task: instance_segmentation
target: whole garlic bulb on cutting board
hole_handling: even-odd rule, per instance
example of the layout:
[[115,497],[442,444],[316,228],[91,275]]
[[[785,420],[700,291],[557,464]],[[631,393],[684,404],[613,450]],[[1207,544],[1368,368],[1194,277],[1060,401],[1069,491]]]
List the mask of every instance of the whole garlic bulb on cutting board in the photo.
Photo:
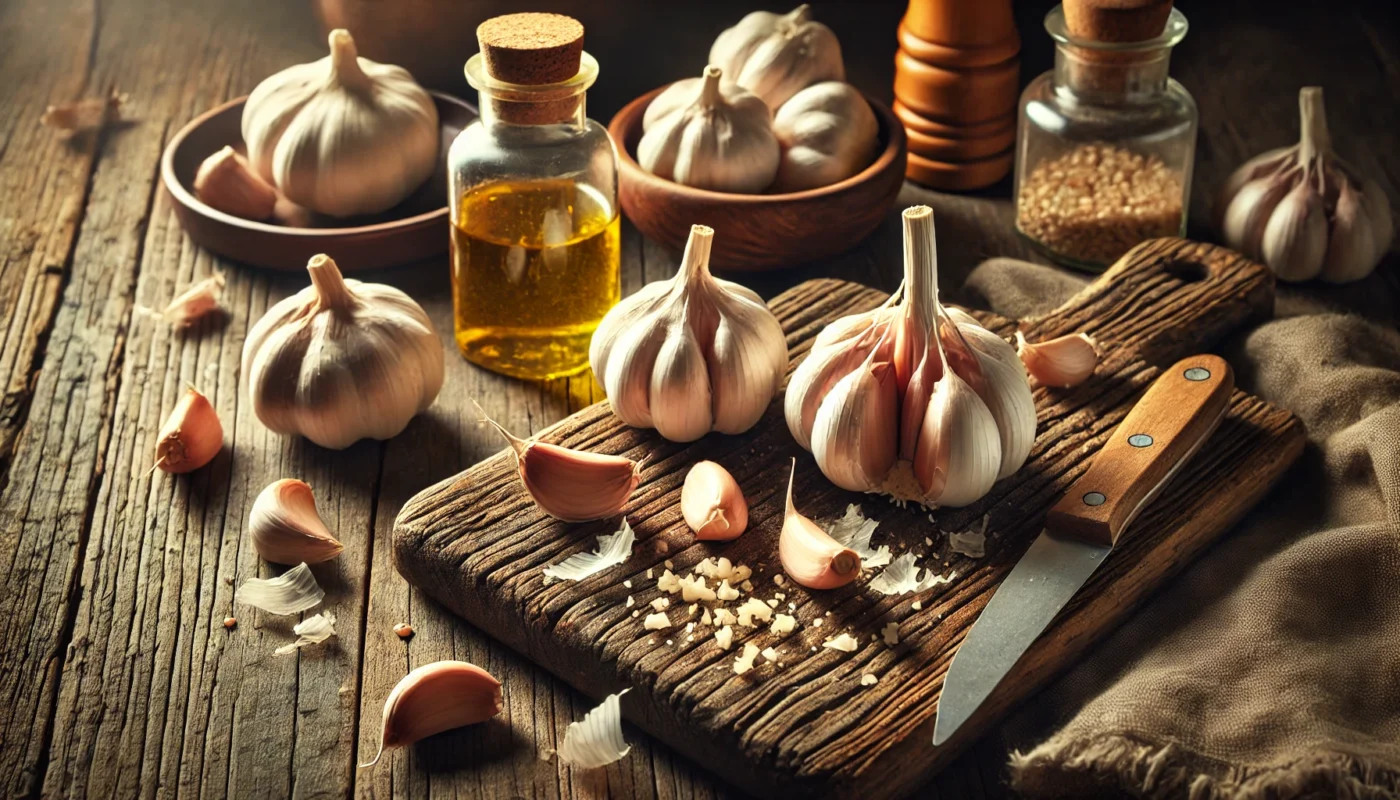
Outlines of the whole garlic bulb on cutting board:
[[437,166],[439,150],[439,117],[433,100],[403,68],[359,58],[351,35],[341,28],[329,33],[330,55],[314,62],[290,67],[267,78],[257,86],[244,104],[242,132],[254,170],[294,203],[324,214],[340,217],[381,212],[397,204],[427,180]]
[[809,354],[793,375],[784,398],[787,425],[799,444],[812,451],[820,469],[834,484],[849,490],[880,493],[930,506],[965,506],[985,496],[997,479],[1014,473],[1024,463],[1035,440],[1036,414],[1027,375],[1012,345],[982,327],[969,315],[944,308],[938,300],[933,218],[930,208],[917,206],[904,211],[905,281],[901,291],[881,308],[835,320],[818,335]]
[[681,184],[711,191],[757,193],[769,185],[778,169],[780,149],[772,127],[772,113],[763,101],[731,82],[723,81],[720,69],[709,65],[702,77],[680,80],[658,95],[647,108],[643,123],[644,133],[637,148],[638,162],[646,171]]
[[655,429],[666,439],[678,442],[694,441],[709,432],[742,433],[755,425],[780,387],[788,362],[785,336],[777,319],[757,294],[738,284],[712,277],[708,267],[714,230],[697,224],[691,230],[678,274],[672,280],[652,282],[613,308],[599,324],[590,346],[590,366],[605,390],[614,413],[630,426]]
[[810,19],[810,6],[803,4],[787,14],[781,15],[763,11],[752,12],[721,34],[712,45],[708,62],[716,65],[741,86],[760,97],[773,109],[777,109],[803,88],[822,81],[844,81],[845,73],[839,41],[829,27]]
[[270,430],[285,435],[299,434],[324,447],[342,449],[362,438],[389,439],[403,430],[412,417],[432,404],[445,379],[443,347],[427,314],[408,295],[393,287],[344,279],[332,258],[317,254],[307,265],[313,285],[274,305],[251,329],[244,344],[241,373],[256,415]]
[[1264,153],[1240,167],[1226,182],[1217,205],[1224,243],[1267,265],[1284,281],[1303,281],[1315,278],[1334,283],[1357,281],[1369,274],[1389,248],[1394,234],[1390,203],[1381,186],[1333,154],[1324,111],[1321,87],[1304,87],[1300,92],[1301,139],[1297,145]]
[[804,88],[781,106],[774,118],[774,130],[783,149],[773,190],[780,192],[792,192],[829,185],[855,175],[871,163],[878,141],[878,123],[865,98],[851,85],[836,81],[826,81]]

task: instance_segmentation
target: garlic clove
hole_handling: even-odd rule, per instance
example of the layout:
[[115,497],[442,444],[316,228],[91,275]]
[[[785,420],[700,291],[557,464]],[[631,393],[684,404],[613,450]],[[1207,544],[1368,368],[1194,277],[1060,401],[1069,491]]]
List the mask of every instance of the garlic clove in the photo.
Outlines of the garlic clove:
[[272,483],[260,492],[251,509],[248,526],[254,548],[264,560],[275,563],[291,565],[303,562],[310,564],[324,562],[340,554],[344,547],[327,528],[317,511],[311,487],[303,481],[292,479],[282,479]]
[[935,384],[942,377],[944,366],[936,348],[926,347],[925,352],[910,376],[900,399],[899,414],[899,436],[898,453],[900,458],[909,461],[913,460],[919,436]]
[[1214,215],[1216,227],[1223,230],[1225,213],[1230,203],[1246,183],[1279,171],[1294,154],[1294,148],[1283,147],[1271,150],[1252,158],[1232,173],[1217,195]]
[[1021,332],[1017,330],[1016,337],[1018,354],[1028,373],[1043,385],[1061,388],[1068,388],[1079,385],[1093,374],[1099,359],[1097,344],[1093,338],[1083,333],[1070,334],[1036,344],[1029,343]]
[[1290,185],[1288,176],[1293,170],[1288,172],[1269,174],[1246,183],[1234,197],[1226,208],[1222,234],[1226,244],[1251,258],[1262,259],[1261,246],[1264,229],[1275,208],[1287,193]]
[[710,431],[713,423],[710,380],[704,354],[694,334],[682,319],[666,329],[651,376],[649,400],[653,425],[662,437],[675,442],[690,442],[700,438]]
[[[599,325],[591,339],[589,359],[592,370],[604,387],[610,402],[618,414],[613,391],[606,383],[607,377],[619,369],[613,365],[613,357],[626,357],[634,347],[618,347],[619,342],[625,337],[637,335],[649,315],[655,312],[664,302],[672,286],[666,281],[657,281],[645,285],[635,293],[619,302],[606,316],[603,324]],[[623,369],[618,375],[624,377],[632,373],[632,369]],[[645,372],[645,380],[649,380],[649,369],[637,371]],[[644,399],[646,390],[642,388],[641,393]],[[636,427],[649,427],[649,423]],[[634,424],[623,418],[629,425]],[[651,364],[649,360],[641,363]]]
[[788,363],[786,338],[778,321],[764,303],[741,296],[719,294],[715,297],[719,308],[719,320],[715,330],[709,367],[709,385],[712,391],[713,429],[722,433],[737,434],[751,429],[763,415],[780,388]]
[[946,370],[944,376],[936,383],[920,433],[914,460],[914,472],[926,499],[941,506],[962,507],[978,500],[988,492],[997,479],[1001,464],[1001,443],[995,419],[980,397],[955,371]]
[[737,538],[747,528],[748,516],[747,503],[737,483],[729,472],[713,461],[701,461],[690,469],[683,484],[680,503],[683,517],[698,539],[723,541]]
[[802,447],[810,449],[813,428],[821,403],[839,380],[863,363],[884,341],[887,324],[870,326],[851,340],[818,350],[815,346],[793,373],[784,398],[784,413],[790,432]]
[[383,714],[383,724],[379,749],[372,760],[359,766],[368,767],[376,764],[384,752],[447,730],[486,721],[500,712],[503,702],[500,682],[482,668],[466,662],[456,661],[438,661],[415,669],[399,681],[386,699]]
[[651,411],[650,394],[656,360],[669,332],[669,327],[635,324],[628,327],[615,338],[615,353],[600,362],[605,364],[606,372],[599,372],[609,404],[615,415],[625,423],[634,427],[652,428],[656,426]]
[[214,274],[193,284],[174,299],[162,312],[162,317],[177,327],[186,327],[219,308],[218,300],[226,281],[224,274],[216,271]]
[[192,184],[197,198],[214,209],[245,219],[262,220],[272,216],[277,199],[276,189],[253,172],[246,160],[229,145],[202,161]]
[[1033,395],[1027,381],[1027,372],[1015,350],[1004,339],[976,325],[959,325],[977,355],[985,381],[983,391],[980,395],[995,420],[1001,444],[1001,465],[997,474],[998,479],[1011,475],[1023,465],[1034,444],[1037,420]]
[[1303,281],[1316,277],[1322,268],[1328,245],[1328,227],[1321,200],[1310,180],[1305,176],[1275,206],[1264,227],[1259,250],[1262,260],[1282,279],[1288,281]]
[[849,490],[867,492],[876,490],[894,465],[897,455],[899,436],[899,413],[896,377],[892,365],[887,362],[871,363],[868,358],[865,363],[838,381],[822,402],[813,426],[812,451],[824,475],[836,485]]
[[158,433],[154,468],[171,473],[187,473],[208,464],[223,448],[223,430],[218,415],[206,397],[191,387],[180,400]]
[[640,481],[640,464],[624,457],[584,452],[548,443],[520,439],[483,414],[481,420],[491,424],[507,441],[516,454],[519,472],[525,487],[540,508],[552,517],[567,522],[582,522],[612,517],[619,514]]
[[1372,231],[1372,219],[1364,192],[1358,190],[1348,181],[1342,181],[1335,207],[1333,222],[1327,236],[1327,250],[1319,277],[1326,282],[1345,283],[1360,279],[1370,272],[1378,256],[1376,244]]
[[779,539],[779,556],[785,573],[802,586],[813,589],[831,589],[850,583],[860,575],[860,557],[855,551],[841,545],[834,540],[812,521],[796,511],[793,502],[793,484],[795,473],[794,458],[787,492],[784,520]]

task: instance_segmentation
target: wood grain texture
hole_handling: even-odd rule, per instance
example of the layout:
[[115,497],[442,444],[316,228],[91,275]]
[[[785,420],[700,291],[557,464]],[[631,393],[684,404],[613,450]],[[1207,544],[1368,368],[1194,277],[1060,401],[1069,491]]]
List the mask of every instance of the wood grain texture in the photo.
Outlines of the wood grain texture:
[[[881,598],[854,585],[825,593],[775,587],[775,544],[789,459],[798,455],[798,507],[811,518],[829,521],[858,496],[831,487],[789,436],[777,402],[752,432],[680,445],[623,425],[600,403],[543,432],[548,440],[587,450],[649,459],[626,514],[639,540],[627,565],[578,582],[544,583],[541,567],[594,547],[595,537],[616,527],[616,521],[568,525],[542,515],[522,488],[506,451],[409,499],[394,526],[394,564],[407,578],[450,608],[594,697],[631,687],[622,704],[627,718],[752,792],[796,791],[857,797],[902,795],[917,787],[1014,703],[1023,699],[1125,615],[1133,604],[1242,515],[1299,453],[1304,435],[1295,417],[1236,392],[1229,416],[1207,450],[1139,523],[1130,542],[1104,566],[957,737],[937,750],[929,745],[937,693],[953,651],[997,584],[1039,530],[1045,510],[1082,471],[1162,365],[1199,350],[1270,307],[1273,282],[1263,268],[1225,250],[1176,239],[1143,244],[1059,311],[1021,324],[1032,340],[1074,328],[1094,334],[1106,353],[1095,376],[1075,390],[1037,391],[1039,435],[1028,465],[973,506],[928,514],[865,497],[866,514],[882,522],[880,541],[927,557],[957,578],[923,597]],[[735,630],[747,642],[779,648],[781,667],[768,662],[739,677],[729,669],[735,652],[721,650],[702,626],[690,640],[680,607],[671,613],[675,629],[647,633],[623,601],[631,594],[640,609],[660,594],[645,574],[670,560],[679,572],[718,554],[755,568],[756,595],[793,604],[801,630],[785,638],[758,630]],[[744,486],[750,506],[750,530],[732,543],[697,543],[679,518],[678,494],[687,466],[701,459],[717,460]],[[797,287],[772,301],[794,357],[801,357],[820,328],[839,315],[876,306],[885,294],[841,281],[815,281]],[[975,560],[951,552],[939,531],[973,530],[985,514],[989,522],[989,556]],[[858,636],[860,650],[845,655],[819,645],[842,631]],[[1014,323],[984,313],[986,325],[1006,336]],[[879,642],[882,626],[897,623],[900,645]],[[864,673],[881,679],[873,688],[860,685]]]

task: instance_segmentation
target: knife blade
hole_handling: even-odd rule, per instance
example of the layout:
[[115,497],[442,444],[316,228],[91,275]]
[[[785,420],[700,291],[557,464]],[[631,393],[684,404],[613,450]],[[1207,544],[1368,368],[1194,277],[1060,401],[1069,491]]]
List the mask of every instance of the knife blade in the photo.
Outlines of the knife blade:
[[1225,415],[1234,385],[1230,365],[1215,355],[1198,355],[1181,360],[1158,377],[1117,428],[1084,473],[1048,513],[1044,529],[1000,585],[954,655],[940,693],[932,743],[941,746],[976,712],[1052,620],[1109,555],[1129,524],[1203,444]]

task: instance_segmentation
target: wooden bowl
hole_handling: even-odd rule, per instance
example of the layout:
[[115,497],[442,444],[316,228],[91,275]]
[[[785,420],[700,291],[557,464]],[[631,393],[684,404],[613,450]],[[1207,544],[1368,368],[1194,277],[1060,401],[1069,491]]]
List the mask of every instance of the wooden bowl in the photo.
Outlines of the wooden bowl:
[[325,227],[296,227],[243,219],[211,208],[194,196],[193,179],[203,159],[227,145],[245,151],[241,133],[241,118],[245,97],[230,101],[195,118],[176,134],[165,149],[161,164],[162,182],[172,198],[177,218],[195,243],[225,257],[251,265],[286,270],[303,270],[311,257],[321,252],[332,256],[341,270],[365,270],[412,263],[447,251],[449,240],[449,223],[446,152],[456,135],[477,117],[477,109],[466,101],[431,91],[439,113],[441,129],[439,169],[428,181],[400,204],[380,214],[341,219],[316,217]]
[[906,137],[902,126],[887,106],[866,96],[879,124],[879,150],[874,162],[858,174],[832,185],[793,193],[745,195],[692,188],[653,175],[640,167],[633,154],[641,137],[644,111],[665,86],[639,97],[619,111],[608,128],[619,149],[621,205],[626,214],[642,233],[674,249],[683,249],[692,224],[704,224],[716,229],[710,263],[719,269],[762,270],[790,266],[843,252],[855,246],[881,223],[902,186],[906,161]]

